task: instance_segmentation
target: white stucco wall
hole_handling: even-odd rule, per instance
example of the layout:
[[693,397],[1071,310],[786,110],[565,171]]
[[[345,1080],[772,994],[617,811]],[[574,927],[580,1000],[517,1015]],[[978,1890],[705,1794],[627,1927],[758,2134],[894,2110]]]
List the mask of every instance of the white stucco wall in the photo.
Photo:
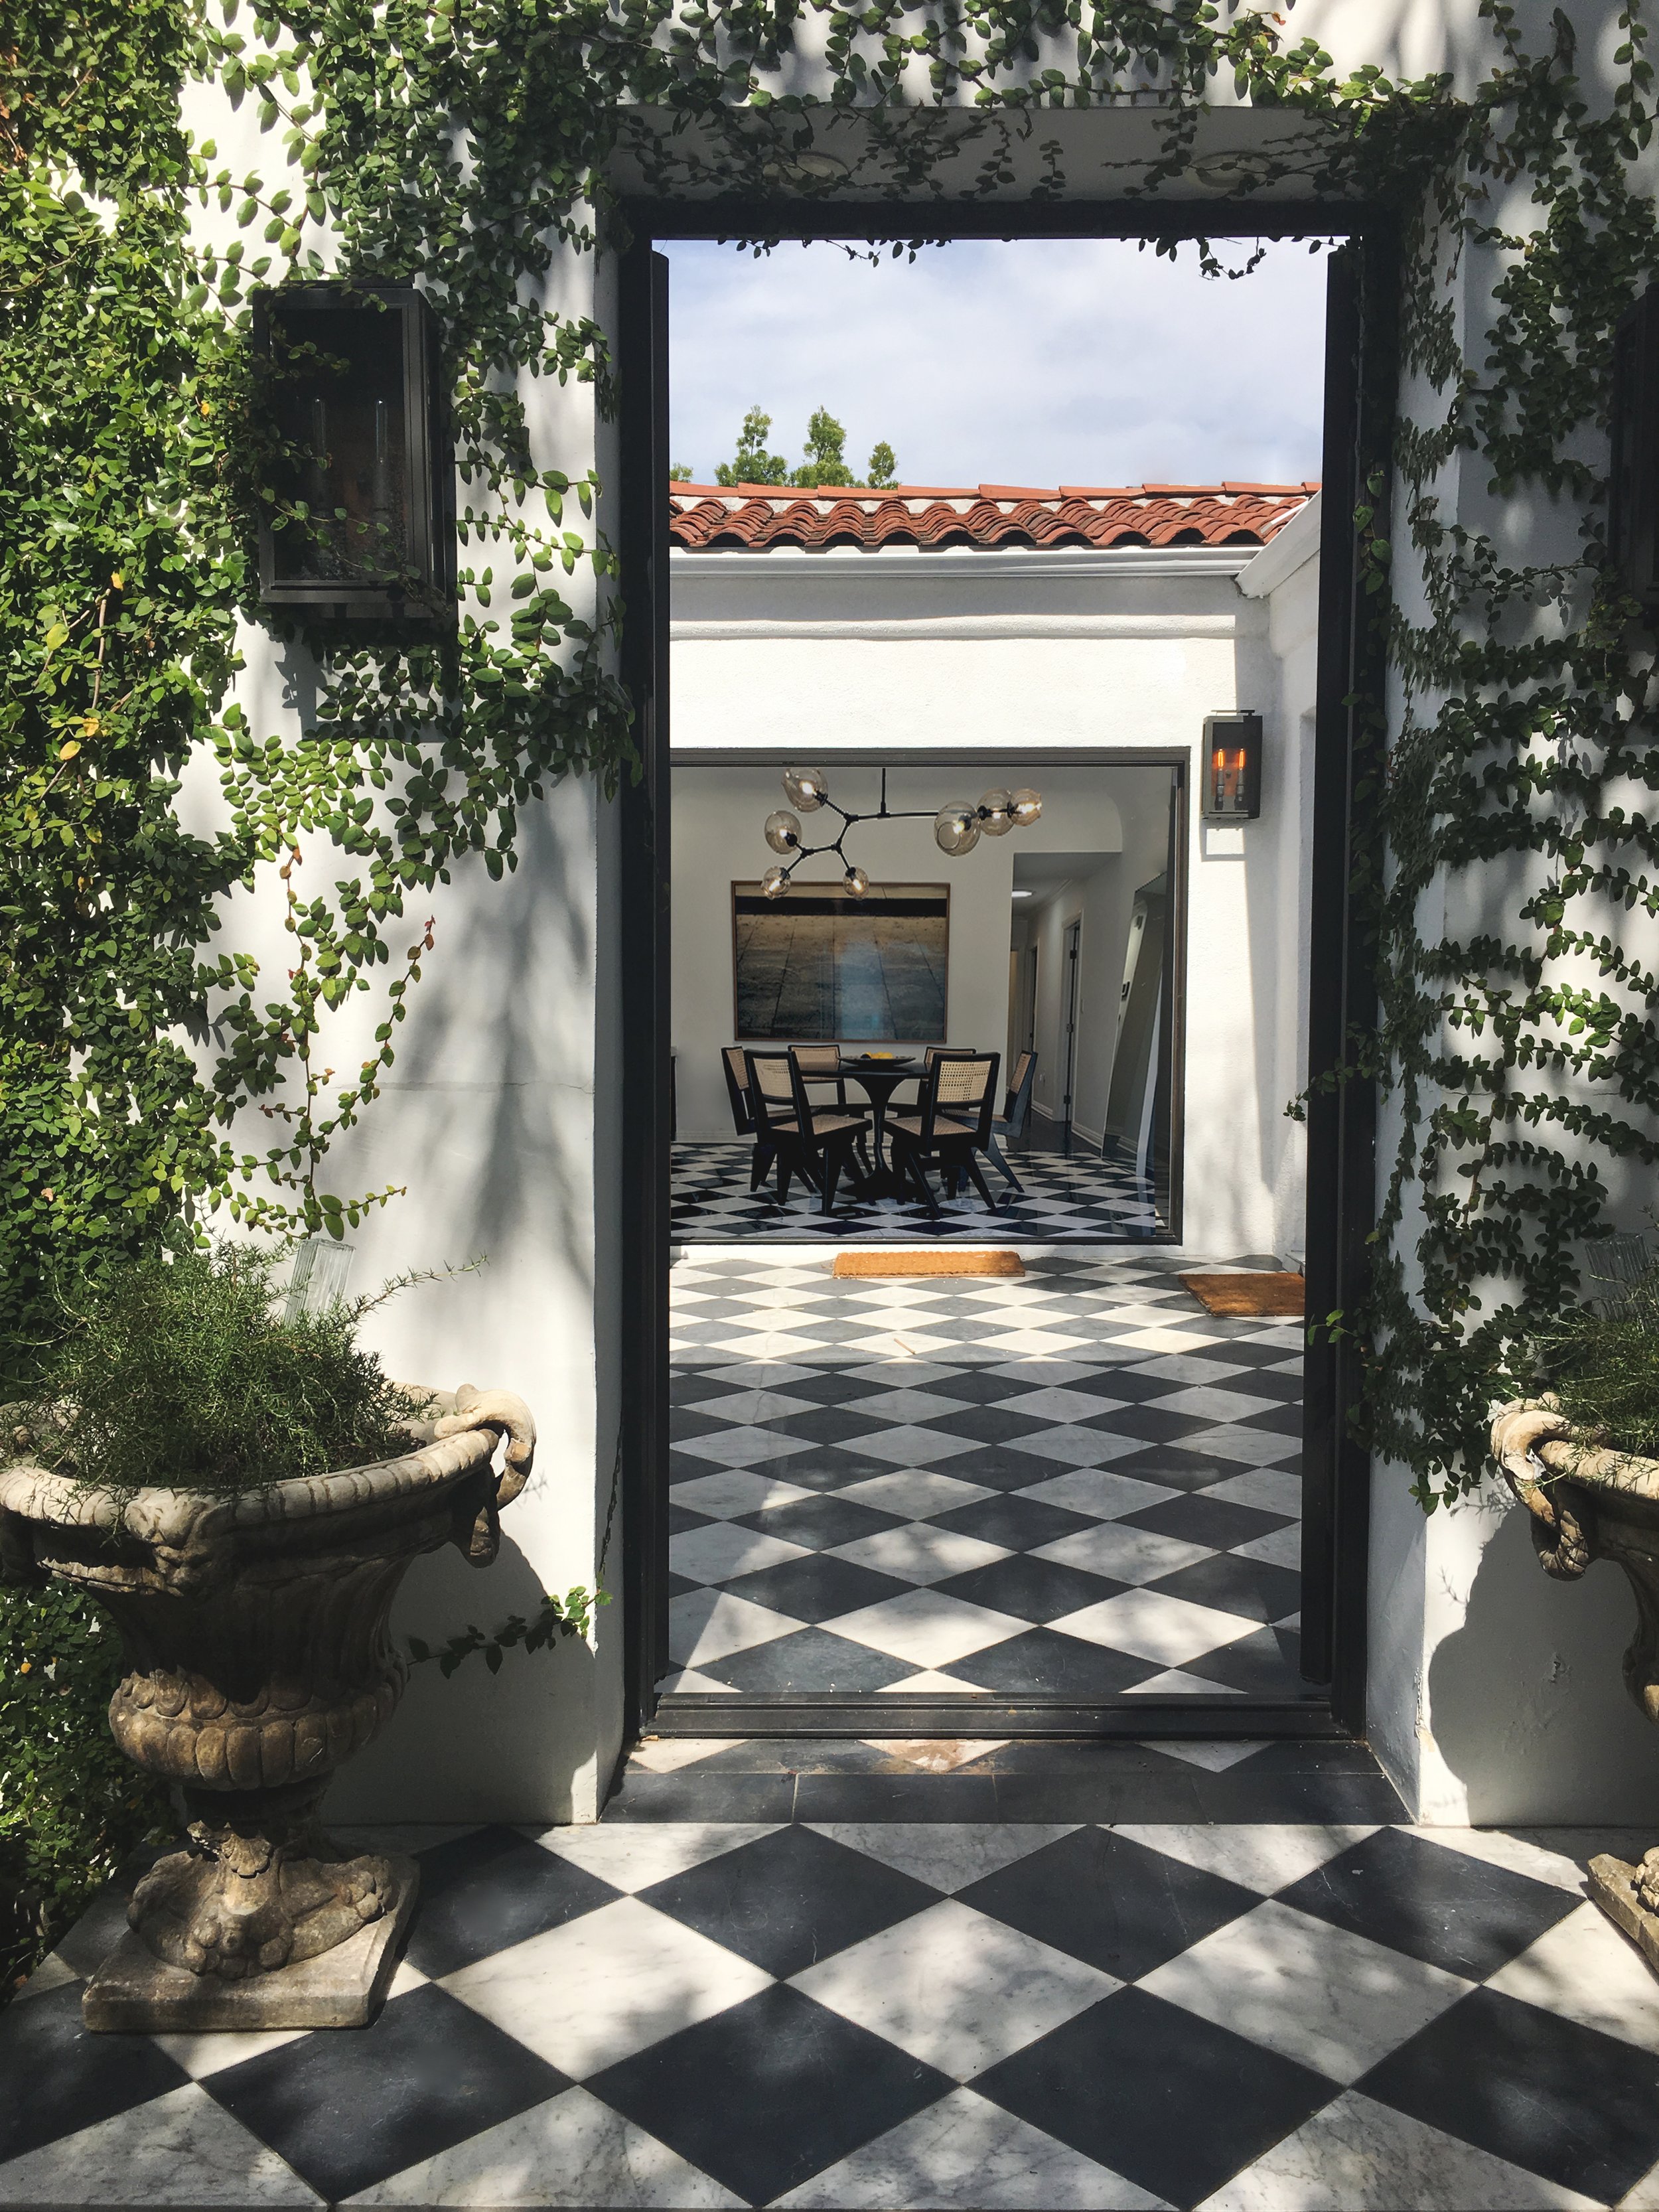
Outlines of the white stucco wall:
[[[373,1325],[393,1368],[437,1383],[504,1383],[529,1399],[546,1437],[534,1486],[507,1515],[503,1562],[479,1577],[450,1555],[416,1565],[396,1625],[434,1638],[593,1576],[612,1463],[619,1357],[615,1320],[618,1183],[614,829],[587,789],[571,786],[526,813],[520,873],[503,887],[467,866],[431,901],[440,933],[394,1079],[366,1127],[330,1164],[336,1189],[393,1180],[410,1194],[359,1232],[356,1281],[489,1249],[487,1273],[392,1305]],[[992,607],[940,617],[923,571],[860,615],[856,641],[800,634],[801,587],[836,574],[830,555],[781,586],[793,634],[726,639],[711,622],[678,659],[742,647],[758,680],[705,687],[718,706],[702,741],[769,750],[799,728],[800,700],[825,696],[824,659],[858,641],[858,679],[840,687],[848,745],[902,723],[907,744],[1194,744],[1205,711],[1237,702],[1272,714],[1262,822],[1245,831],[1242,860],[1194,834],[1192,945],[1209,950],[1189,1032],[1188,1189],[1193,1245],[1218,1252],[1295,1248],[1297,1139],[1279,1109],[1301,1081],[1294,1050],[1307,946],[1284,885],[1300,864],[1307,805],[1275,765],[1297,757],[1311,692],[1310,574],[1286,575],[1270,605],[1241,600],[1224,563],[1190,571],[1178,610],[1126,561],[1066,583],[1026,556],[1024,598],[998,578]],[[1621,1578],[1600,1566],[1580,1586],[1552,1586],[1533,1565],[1522,1519],[1495,1497],[1425,1522],[1398,1468],[1378,1468],[1372,1485],[1370,1730],[1410,1804],[1434,1819],[1600,1820],[1659,1813],[1659,1759],[1620,1686],[1615,1660],[1632,1613]],[[337,1785],[334,1814],[447,1820],[592,1818],[618,1740],[620,1607],[602,1615],[594,1650],[416,1681],[395,1728]],[[1408,0],[1382,10],[1342,0],[1302,0],[1293,33],[1324,44],[1341,73],[1369,61],[1404,77],[1446,68],[1468,94],[1493,65],[1493,37],[1472,0]],[[1103,109],[1051,113],[1011,159],[1010,197],[1038,181],[1039,144],[1060,143],[1070,190],[1115,191],[1157,143],[1146,116]],[[1494,531],[1506,560],[1572,557],[1577,520],[1570,504],[1497,501],[1485,465],[1453,455],[1442,480],[1440,520]],[[520,389],[541,459],[576,476],[594,464],[616,484],[614,434],[595,421],[591,387],[525,380]],[[295,728],[309,690],[307,654],[251,634],[244,684],[258,730]],[[187,118],[232,167],[282,182],[278,140],[258,133],[255,110],[192,89]],[[1200,148],[1281,143],[1311,123],[1239,111],[1225,76],[1214,81]],[[1584,96],[1606,106],[1618,36],[1614,0],[1574,0]],[[559,302],[615,330],[611,261],[567,252],[553,271]],[[1479,348],[1498,252],[1467,239],[1452,295]],[[1536,220],[1523,183],[1485,216],[1520,233]],[[815,90],[810,18],[790,64],[792,91]],[[1032,716],[1028,680],[1036,640],[1045,644],[1043,714]],[[1548,6],[1532,0],[1520,10],[1525,37],[1547,47]],[[1432,420],[1444,403],[1408,390],[1407,409]],[[204,234],[236,235],[213,210],[198,218]],[[968,191],[981,151],[969,146],[956,166]],[[616,543],[619,521],[607,495],[597,520]],[[681,741],[695,733],[688,706],[677,702]],[[357,1048],[348,1018],[337,1060]]]

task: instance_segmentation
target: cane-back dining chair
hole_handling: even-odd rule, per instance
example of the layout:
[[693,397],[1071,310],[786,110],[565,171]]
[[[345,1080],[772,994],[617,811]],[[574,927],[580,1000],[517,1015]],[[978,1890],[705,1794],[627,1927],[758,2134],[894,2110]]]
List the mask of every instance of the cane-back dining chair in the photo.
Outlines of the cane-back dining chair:
[[1003,1139],[1017,1139],[1024,1133],[1030,1107],[1037,1057],[1034,1051],[1024,1050],[1016,1058],[1000,1116],[993,1121],[987,1145],[987,1153],[1006,1181],[1023,1196],[1024,1188],[1008,1163],[1000,1146]]
[[763,1145],[778,1163],[778,1202],[786,1203],[793,1174],[820,1193],[822,1213],[828,1215],[833,1208],[837,1185],[843,1172],[849,1172],[855,1187],[861,1187],[869,1174],[866,1119],[834,1108],[813,1109],[797,1050],[786,1048],[744,1053],[750,1103],[755,1119],[757,1154]]
[[886,1124],[894,1170],[911,1180],[934,1219],[939,1217],[939,1201],[927,1178],[927,1168],[936,1166],[953,1188],[957,1175],[965,1171],[990,1211],[999,1207],[980,1169],[978,1154],[988,1154],[1000,1054],[934,1048],[924,1075],[918,1112],[889,1117]]

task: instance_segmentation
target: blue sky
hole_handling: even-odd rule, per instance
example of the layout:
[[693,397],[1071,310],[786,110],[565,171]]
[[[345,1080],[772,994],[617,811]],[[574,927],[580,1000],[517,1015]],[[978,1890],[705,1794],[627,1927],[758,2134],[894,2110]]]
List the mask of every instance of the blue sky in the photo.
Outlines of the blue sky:
[[[896,449],[901,480],[921,484],[1291,481],[1318,477],[1325,258],[1302,243],[1273,244],[1255,273],[1237,282],[1202,278],[1191,246],[1173,262],[1121,241],[958,241],[906,261],[854,262],[832,244],[782,245],[761,259],[724,245],[671,244],[672,456],[705,482],[732,452],[742,414],[757,402],[775,417],[770,449],[799,461],[811,408],[823,403],[848,427],[848,458],[862,474],[872,444],[884,437]],[[1238,265],[1250,248],[1228,249]]]

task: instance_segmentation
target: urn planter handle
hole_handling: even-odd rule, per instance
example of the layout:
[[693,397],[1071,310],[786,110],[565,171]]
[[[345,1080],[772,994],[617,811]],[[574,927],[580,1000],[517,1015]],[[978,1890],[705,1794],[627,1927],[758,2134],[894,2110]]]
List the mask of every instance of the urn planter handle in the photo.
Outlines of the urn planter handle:
[[416,1893],[412,1862],[340,1850],[322,1832],[318,1808],[336,1767],[373,1740],[396,1709],[407,1669],[388,1632],[391,1603],[412,1559],[452,1543],[479,1567],[496,1556],[500,1510],[520,1493],[534,1464],[535,1426],[527,1406],[511,1393],[412,1391],[422,1402],[407,1453],[365,1467],[283,1480],[234,1497],[156,1486],[120,1497],[37,1465],[0,1470],[0,1569],[11,1579],[58,1576],[103,1601],[121,1632],[126,1668],[110,1703],[110,1726],[119,1747],[149,1773],[183,1790],[189,1847],[160,1861],[137,1884],[128,1914],[131,1932],[88,1984],[82,2007],[89,2027],[129,2029],[359,2025],[378,2008]]

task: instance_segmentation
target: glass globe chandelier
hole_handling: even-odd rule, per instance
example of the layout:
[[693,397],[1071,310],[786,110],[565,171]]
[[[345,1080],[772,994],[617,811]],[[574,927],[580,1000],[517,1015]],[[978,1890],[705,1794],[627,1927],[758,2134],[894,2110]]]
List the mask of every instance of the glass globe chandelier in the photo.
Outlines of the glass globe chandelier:
[[[982,836],[998,837],[1037,821],[1043,807],[1040,793],[1030,787],[988,789],[977,802],[954,801],[937,810],[894,810],[887,803],[887,771],[882,770],[880,803],[875,812],[862,813],[842,807],[831,798],[822,770],[791,768],[783,775],[783,789],[791,807],[773,811],[763,825],[766,844],[787,864],[769,866],[761,878],[761,890],[769,899],[783,897],[801,860],[834,851],[844,866],[843,889],[854,899],[866,896],[871,880],[864,868],[848,860],[843,844],[848,829],[864,821],[932,818],[939,849],[954,858],[970,852]],[[836,838],[817,845],[806,843],[799,816],[825,808],[840,817],[842,826]]]

